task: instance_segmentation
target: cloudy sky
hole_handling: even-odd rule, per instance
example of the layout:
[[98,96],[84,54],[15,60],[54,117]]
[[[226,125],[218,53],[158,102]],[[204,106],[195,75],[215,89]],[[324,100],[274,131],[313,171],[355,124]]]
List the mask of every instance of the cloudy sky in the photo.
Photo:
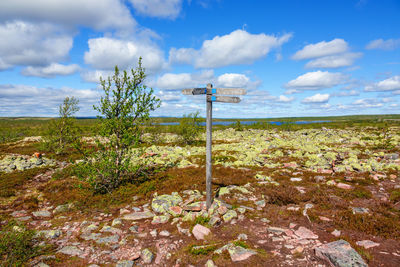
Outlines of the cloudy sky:
[[204,117],[205,109],[204,96],[182,96],[180,89],[201,86],[211,83],[216,87],[241,87],[249,91],[240,104],[214,103],[214,117],[260,117],[313,116],[355,114],[400,114],[400,0],[284,0],[280,1],[238,0],[0,0],[0,116],[57,116],[58,107],[65,96],[76,96],[80,101],[80,116],[95,116],[92,105],[98,103],[102,92],[98,78],[110,76],[115,65],[123,69],[134,68],[141,55],[148,76],[145,84],[153,88],[163,104],[152,116],[178,116],[199,110]]

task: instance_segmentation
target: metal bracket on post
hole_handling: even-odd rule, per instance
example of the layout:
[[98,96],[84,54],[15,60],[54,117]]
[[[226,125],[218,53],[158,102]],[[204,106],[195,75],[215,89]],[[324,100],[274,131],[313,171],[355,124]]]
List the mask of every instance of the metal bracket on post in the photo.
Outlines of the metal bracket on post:
[[207,96],[206,107],[206,202],[207,210],[209,209],[211,205],[213,200],[212,193],[212,149],[211,151],[212,143],[212,84],[207,84],[206,91]]

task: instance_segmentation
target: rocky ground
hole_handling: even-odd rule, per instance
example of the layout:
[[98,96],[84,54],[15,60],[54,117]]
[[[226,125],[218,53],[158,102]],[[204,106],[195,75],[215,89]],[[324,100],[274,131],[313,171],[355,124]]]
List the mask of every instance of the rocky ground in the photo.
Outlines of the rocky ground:
[[[237,132],[232,129],[215,132],[213,148],[214,161],[213,172],[214,201],[210,209],[205,208],[204,146],[176,146],[175,136],[166,134],[160,141],[164,145],[149,145],[140,157],[135,156],[139,151],[132,151],[132,163],[145,160],[153,165],[166,167],[157,175],[155,182],[149,181],[138,190],[127,186],[114,193],[113,198],[91,197],[79,187],[76,177],[65,172],[73,166],[65,161],[48,160],[45,156],[33,155],[28,148],[4,151],[0,165],[3,177],[31,174],[24,182],[16,185],[16,191],[0,198],[2,224],[14,219],[25,224],[43,238],[43,243],[51,244],[53,249],[49,253],[36,257],[26,264],[35,266],[248,266],[400,266],[400,191],[399,128],[382,130],[371,128],[336,130],[329,129],[288,132],[250,130]],[[25,146],[33,146],[31,141]]]

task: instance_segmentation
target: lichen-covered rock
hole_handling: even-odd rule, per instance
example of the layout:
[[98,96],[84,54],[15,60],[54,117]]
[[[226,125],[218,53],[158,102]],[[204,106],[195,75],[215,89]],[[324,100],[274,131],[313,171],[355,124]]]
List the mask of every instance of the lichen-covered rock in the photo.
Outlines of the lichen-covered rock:
[[366,267],[368,266],[364,261],[360,255],[355,251],[347,241],[343,240],[340,240],[328,243],[316,248],[315,249],[316,256],[331,263],[333,266],[342,267],[350,267],[354,266],[361,267]]
[[168,222],[170,217],[167,215],[161,215],[157,216],[154,216],[152,221],[151,224],[163,224]]
[[175,192],[170,195],[164,194],[166,195],[161,195],[154,198],[153,198],[151,206],[153,210],[154,211],[158,213],[168,213],[170,207],[176,206],[182,202],[183,201],[181,197],[180,197],[178,193]]
[[141,251],[141,257],[144,263],[149,264],[153,261],[154,257],[154,255],[150,250],[146,248]]
[[228,222],[237,217],[237,212],[233,210],[229,210],[227,213],[222,216],[224,221],[224,222]]

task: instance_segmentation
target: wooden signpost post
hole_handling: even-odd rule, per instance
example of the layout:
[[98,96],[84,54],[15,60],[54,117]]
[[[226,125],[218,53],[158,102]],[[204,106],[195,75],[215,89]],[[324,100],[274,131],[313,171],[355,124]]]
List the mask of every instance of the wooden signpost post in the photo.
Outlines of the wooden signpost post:
[[242,95],[246,94],[246,90],[237,88],[213,88],[211,84],[207,84],[207,88],[194,88],[181,90],[184,95],[206,95],[206,160],[206,205],[208,210],[213,202],[212,195],[212,163],[211,165],[212,151],[211,147],[212,141],[212,102],[236,103],[240,103],[240,97],[224,96],[216,96],[219,95]]

